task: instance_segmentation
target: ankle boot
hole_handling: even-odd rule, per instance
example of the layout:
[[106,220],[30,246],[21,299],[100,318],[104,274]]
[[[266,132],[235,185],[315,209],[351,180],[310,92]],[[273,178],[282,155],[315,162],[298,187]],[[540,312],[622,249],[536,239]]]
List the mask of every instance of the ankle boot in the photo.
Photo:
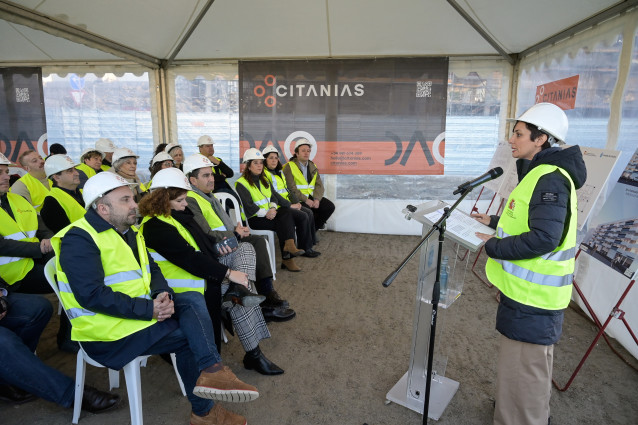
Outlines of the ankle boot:
[[282,263],[281,267],[282,269],[286,269],[292,272],[300,272],[301,268],[295,264],[293,257],[288,259],[282,259]]
[[295,239],[287,239],[285,242],[283,250],[289,253],[294,257],[294,256],[298,256],[304,254],[305,251],[296,247],[294,240]]
[[266,300],[262,303],[261,307],[280,308],[285,308],[283,309],[289,308],[289,304],[287,300],[282,299],[278,293],[273,289],[266,296]]
[[253,307],[258,305],[266,299],[266,297],[262,295],[258,295],[253,293],[244,286],[233,282],[230,282],[228,290],[223,296],[222,307],[229,308],[234,304],[238,304],[247,307]]
[[283,374],[284,371],[264,356],[258,345],[256,348],[246,353],[243,361],[245,368],[251,370],[255,370],[261,374],[266,375],[276,375]]

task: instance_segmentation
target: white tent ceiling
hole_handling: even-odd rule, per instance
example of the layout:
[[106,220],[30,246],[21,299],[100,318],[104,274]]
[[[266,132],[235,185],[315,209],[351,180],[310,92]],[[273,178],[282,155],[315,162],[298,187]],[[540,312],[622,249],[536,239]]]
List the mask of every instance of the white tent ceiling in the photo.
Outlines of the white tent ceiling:
[[[440,55],[496,55],[500,53],[516,54],[588,19],[638,3],[634,0],[621,1],[613,0],[375,0],[178,0],[19,0],[14,2],[0,1],[0,64],[45,64],[53,62],[80,61],[84,62],[132,60],[156,68],[163,61],[179,61],[233,59],[323,58]],[[478,31],[464,18],[463,13],[479,27]],[[479,31],[491,37],[496,44],[488,42]]]

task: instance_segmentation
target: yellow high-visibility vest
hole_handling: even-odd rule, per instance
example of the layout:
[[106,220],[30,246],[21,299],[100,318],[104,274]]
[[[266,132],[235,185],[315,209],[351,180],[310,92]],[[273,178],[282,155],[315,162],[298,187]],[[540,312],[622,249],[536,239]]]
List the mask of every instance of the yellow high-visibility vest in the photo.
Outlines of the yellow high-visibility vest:
[[[38,221],[37,214],[34,207],[25,199],[22,196],[11,193],[7,193],[7,197],[15,220],[2,208],[0,208],[0,235],[6,239],[28,242],[39,242],[36,233],[38,229]],[[23,279],[29,271],[34,267],[33,258],[0,256],[0,276],[10,285]]]
[[[177,293],[191,291],[200,292],[203,296],[205,288],[205,280],[188,272],[172,263],[158,253],[154,249],[148,248],[150,255],[159,266],[170,287]],[[201,251],[191,234],[176,220],[173,217],[157,216],[158,219],[176,228],[181,236],[197,251]],[[143,219],[139,231],[143,233],[145,223],[153,217],[148,216]]]
[[[262,187],[261,191],[257,186],[250,184],[243,176],[236,181],[235,185],[241,184],[243,186],[250,192],[251,197],[253,201],[259,208],[267,211],[270,207],[270,200],[272,196],[272,192],[270,187]],[[255,213],[253,216],[257,215]]]
[[557,170],[569,180],[571,188],[570,193],[570,219],[567,233],[562,243],[551,252],[535,258],[520,260],[505,260],[489,258],[486,265],[486,273],[489,281],[508,297],[522,304],[549,310],[559,310],[567,307],[571,299],[572,283],[575,261],[577,221],[577,198],[574,184],[567,171],[555,166],[543,164],[532,169],[511,193],[505,209],[498,222],[496,237],[500,238],[519,235],[528,231],[529,205],[534,190],[541,177]]
[[147,321],[116,317],[89,310],[83,307],[76,299],[71,289],[73,282],[71,283],[59,264],[61,240],[70,229],[77,227],[86,231],[91,237],[100,251],[101,261],[104,272],[104,284],[113,290],[134,298],[150,299],[150,268],[145,243],[141,233],[133,227],[129,229],[135,233],[140,264],[129,246],[118,232],[112,228],[98,233],[83,217],[60,231],[51,240],[52,246],[56,255],[56,269],[61,301],[70,319],[72,326],[72,339],[78,341],[115,341],[125,337],[155,324],[157,320],[153,319]]
[[296,187],[300,192],[306,196],[312,196],[314,191],[316,181],[318,173],[315,173],[311,181],[312,182],[308,182],[297,164],[291,161],[286,163],[284,167],[289,167],[293,175]]

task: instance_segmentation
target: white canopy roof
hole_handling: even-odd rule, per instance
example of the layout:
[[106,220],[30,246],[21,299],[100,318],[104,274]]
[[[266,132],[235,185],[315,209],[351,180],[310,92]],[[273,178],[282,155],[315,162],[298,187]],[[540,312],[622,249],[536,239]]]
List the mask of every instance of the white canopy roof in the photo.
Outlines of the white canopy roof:
[[[0,1],[0,62],[4,65],[80,61],[84,62],[132,60],[147,66],[158,67],[162,61],[190,61],[259,59],[443,55],[495,55],[519,53],[588,19],[635,5],[638,1],[592,0],[404,0],[269,0],[113,0],[106,1],[48,0],[19,0],[14,2]],[[489,43],[479,31],[492,38]],[[478,31],[468,22],[473,21]]]

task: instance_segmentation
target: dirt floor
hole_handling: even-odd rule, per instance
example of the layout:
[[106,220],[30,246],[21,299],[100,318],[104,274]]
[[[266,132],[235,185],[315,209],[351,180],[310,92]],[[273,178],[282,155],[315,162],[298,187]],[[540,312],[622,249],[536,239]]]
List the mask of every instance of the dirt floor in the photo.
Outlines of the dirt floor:
[[[380,284],[420,240],[416,237],[320,232],[321,241],[316,248],[324,254],[316,259],[300,258],[301,274],[278,270],[276,287],[298,313],[291,322],[269,324],[273,337],[261,344],[262,351],[285,371],[284,376],[268,377],[242,369],[243,351],[236,337],[222,348],[223,359],[241,379],[258,387],[261,395],[255,402],[241,404],[224,403],[225,407],[246,416],[249,424],[270,425],[363,425],[386,425],[422,424],[422,415],[396,404],[386,404],[386,394],[409,367],[418,264],[418,256],[408,264],[388,289]],[[461,383],[458,391],[438,422],[442,425],[490,424],[492,420],[498,333],[493,329],[496,306],[494,287],[490,289],[471,273],[467,273],[463,293],[441,319],[437,347],[448,356],[446,376]],[[638,424],[638,372],[621,361],[604,342],[600,341],[567,392],[554,391],[551,398],[552,424]],[[171,366],[153,356],[142,371],[144,420],[148,424],[187,424],[190,411],[189,403],[181,394]],[[554,375],[560,384],[565,384],[597,332],[597,327],[571,307],[566,313],[563,338],[555,348]],[[0,424],[69,424],[73,412],[42,400],[14,407],[0,401]],[[37,351],[44,361],[71,376],[75,375],[75,355],[60,353],[55,346],[56,316],[49,325]],[[79,424],[128,424],[130,420],[126,390],[122,379],[122,387],[114,390],[123,397],[117,410],[98,415],[83,412]],[[87,366],[87,383],[107,390],[108,380],[106,370]],[[619,350],[635,367],[638,362],[620,346]],[[452,255],[451,245],[445,248]]]

